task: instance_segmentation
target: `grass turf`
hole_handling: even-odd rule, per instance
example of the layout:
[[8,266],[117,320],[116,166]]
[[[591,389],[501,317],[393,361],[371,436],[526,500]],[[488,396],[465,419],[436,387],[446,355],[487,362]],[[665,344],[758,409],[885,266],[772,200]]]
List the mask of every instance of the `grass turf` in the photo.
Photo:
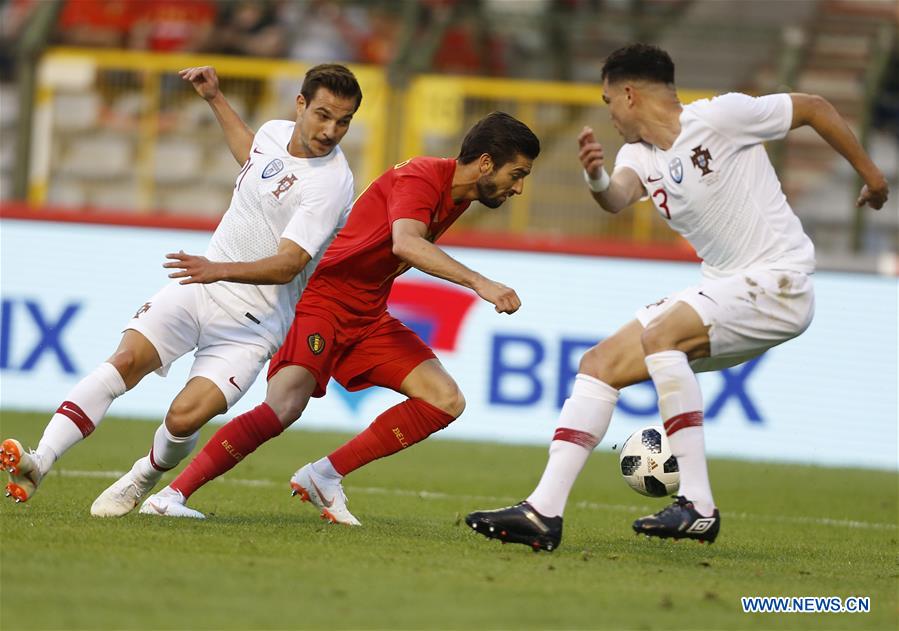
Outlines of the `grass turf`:
[[[342,444],[345,435],[291,431],[262,448],[224,478],[200,490],[190,503],[210,516],[205,522],[131,515],[115,521],[90,518],[89,504],[113,479],[101,472],[125,469],[148,448],[154,425],[109,419],[86,444],[76,447],[56,466],[32,501],[18,506],[6,499],[0,509],[0,629],[117,629],[428,628],[737,629],[742,628],[895,629],[897,625],[897,473],[817,468],[717,460],[709,465],[723,519],[720,540],[712,546],[635,538],[630,529],[632,519],[665,505],[633,493],[618,477],[615,454],[595,453],[570,497],[562,548],[551,554],[486,540],[468,531],[461,518],[470,510],[496,507],[522,499],[536,482],[545,462],[546,449],[433,440],[356,472],[345,481],[351,509],[365,526],[357,529],[325,525],[310,506],[290,498],[287,481],[294,469]],[[871,613],[743,614],[739,596],[870,596]],[[47,415],[2,412],[2,434],[35,445]]]

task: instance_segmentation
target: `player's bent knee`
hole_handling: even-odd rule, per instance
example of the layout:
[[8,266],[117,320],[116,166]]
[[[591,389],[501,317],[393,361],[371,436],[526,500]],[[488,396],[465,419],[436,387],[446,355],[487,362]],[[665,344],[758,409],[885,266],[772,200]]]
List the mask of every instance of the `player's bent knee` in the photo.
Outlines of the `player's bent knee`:
[[458,418],[464,411],[466,404],[464,396],[458,386],[453,382],[449,382],[426,398],[427,402],[450,415],[454,418]]
[[587,350],[582,357],[579,363],[578,372],[581,374],[585,374],[595,378],[600,378],[599,375],[602,369],[603,361],[603,354],[600,350],[600,344]]
[[194,406],[187,403],[176,402],[172,404],[167,413],[165,420],[165,424],[169,432],[176,436],[184,437],[192,435],[208,422],[209,418],[200,411]]
[[447,413],[451,415],[455,418],[458,418],[464,411],[466,406],[466,402],[461,390],[457,387],[453,396],[448,402],[448,406]]
[[131,388],[139,382],[143,375],[136,374],[136,368],[137,362],[135,354],[132,350],[128,349],[119,350],[110,357],[107,361],[114,366],[122,377],[127,389]]
[[646,355],[669,350],[677,348],[677,340],[675,340],[665,326],[652,322],[645,328],[641,334],[640,339],[641,344]]
[[626,365],[627,359],[625,348],[613,338],[608,338],[590,349],[584,354],[579,364],[579,373],[584,374],[599,380],[617,389],[629,385],[627,378],[622,372],[621,367]]
[[266,402],[273,411],[284,427],[287,427],[300,418],[308,402],[308,396],[294,389],[276,393],[277,394],[270,393],[266,398]]
[[608,383],[615,378],[615,367],[620,363],[621,355],[616,348],[615,344],[604,340],[587,351],[582,358],[579,365],[579,373],[587,375]]

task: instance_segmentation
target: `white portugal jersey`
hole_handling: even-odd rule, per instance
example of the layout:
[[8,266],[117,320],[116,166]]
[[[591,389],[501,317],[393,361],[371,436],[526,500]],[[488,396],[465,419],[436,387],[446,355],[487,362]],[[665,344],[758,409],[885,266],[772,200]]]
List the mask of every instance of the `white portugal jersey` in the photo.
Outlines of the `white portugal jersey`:
[[326,249],[346,220],[353,200],[354,190],[353,176],[341,148],[336,147],[325,157],[303,159],[291,156],[286,150],[295,126],[291,121],[276,120],[265,123],[255,135],[249,159],[238,175],[230,206],[216,229],[205,256],[211,261],[250,262],[276,255],[281,238],[295,242],[310,255],[311,260],[293,280],[283,285],[257,285],[227,282],[218,282],[206,286],[210,295],[230,316],[255,330],[277,347],[281,344],[293,319],[295,304]]
[[792,103],[789,94],[776,94],[757,98],[738,93],[731,93],[685,105],[680,117],[681,133],[667,152],[643,142],[623,145],[617,156],[614,169],[630,168],[637,174],[658,211],[674,229],[690,242],[703,262],[703,274],[713,277],[727,276],[751,267],[765,267],[810,273],[814,271],[814,247],[788,203],[762,143],[784,137],[791,127]]

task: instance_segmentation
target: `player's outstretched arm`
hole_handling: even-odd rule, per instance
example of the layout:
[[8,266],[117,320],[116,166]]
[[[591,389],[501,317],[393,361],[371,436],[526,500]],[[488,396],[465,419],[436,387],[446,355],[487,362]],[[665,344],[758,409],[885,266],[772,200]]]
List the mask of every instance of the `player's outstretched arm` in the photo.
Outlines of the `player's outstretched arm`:
[[220,91],[218,77],[213,67],[209,66],[187,68],[179,71],[179,75],[186,81],[190,81],[198,94],[207,101],[223,130],[228,146],[238,163],[242,166],[246,163],[250,153],[254,136],[253,130],[249,128],[234,110]]
[[866,204],[878,210],[886,203],[889,191],[887,181],[880,169],[875,165],[844,120],[831,103],[821,96],[798,93],[790,94],[793,105],[793,115],[791,129],[807,125],[811,127],[852,165],[862,179],[864,184],[856,203],[860,207]]
[[514,290],[502,284],[487,278],[457,261],[440,248],[427,240],[427,224],[414,219],[404,218],[394,221],[392,228],[393,253],[408,264],[426,273],[474,290],[480,297],[494,305],[497,312],[512,314],[520,308],[521,302]]
[[202,256],[190,255],[182,251],[165,255],[170,261],[163,264],[164,268],[180,270],[169,274],[169,278],[180,278],[180,284],[202,283],[206,284],[222,281],[260,285],[285,284],[291,281],[305,266],[311,259],[310,255],[301,247],[289,239],[281,239],[277,255],[250,262],[213,262]]
[[645,194],[644,188],[637,174],[630,169],[620,168],[610,177],[604,168],[604,151],[602,145],[596,141],[592,128],[586,126],[578,136],[579,157],[594,198],[605,211],[612,213],[616,213],[636,202]]

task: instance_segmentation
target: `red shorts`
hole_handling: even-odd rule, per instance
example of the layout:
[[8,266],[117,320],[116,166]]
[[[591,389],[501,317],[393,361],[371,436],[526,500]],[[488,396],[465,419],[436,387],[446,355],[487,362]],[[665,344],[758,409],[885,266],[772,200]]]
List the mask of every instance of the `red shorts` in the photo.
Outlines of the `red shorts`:
[[423,362],[436,357],[432,350],[413,331],[386,312],[374,322],[362,328],[353,329],[339,324],[346,321],[346,314],[335,314],[317,310],[303,312],[299,310],[283,344],[271,360],[268,372],[269,380],[282,368],[288,365],[297,365],[308,369],[316,379],[317,387],[313,393],[314,397],[323,397],[331,376],[346,389],[352,391],[360,390],[373,386],[382,386],[398,391],[403,381],[412,370]]

